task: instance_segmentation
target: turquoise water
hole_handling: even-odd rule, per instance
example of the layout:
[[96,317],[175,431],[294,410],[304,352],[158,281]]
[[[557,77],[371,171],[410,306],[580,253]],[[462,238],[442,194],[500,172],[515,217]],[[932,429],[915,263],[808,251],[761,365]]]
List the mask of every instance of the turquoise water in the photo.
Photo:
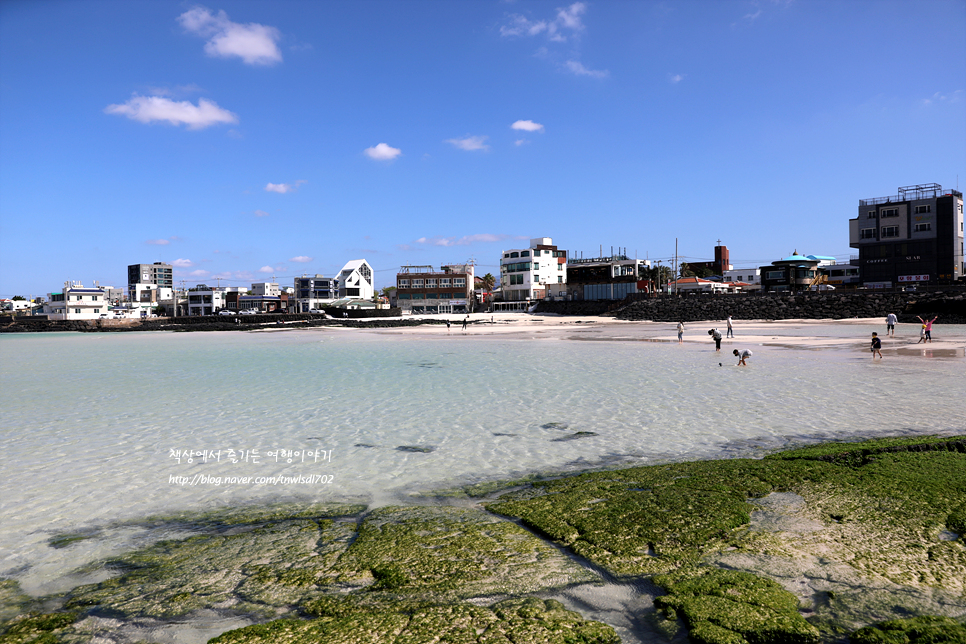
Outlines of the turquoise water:
[[[411,493],[446,486],[544,472],[714,457],[747,456],[798,442],[881,434],[966,433],[963,412],[963,351],[903,354],[887,343],[883,362],[870,362],[866,341],[873,326],[811,325],[783,333],[856,339],[840,348],[789,348],[778,333],[773,341],[748,346],[756,352],[748,368],[735,368],[729,343],[716,355],[709,342],[671,343],[650,340],[673,335],[672,326],[647,324],[550,332],[536,329],[508,335],[410,334],[334,330],[234,333],[41,334],[0,336],[3,494],[0,500],[0,575],[18,577],[28,591],[45,592],[71,585],[64,571],[126,543],[127,533],[93,546],[56,550],[46,544],[51,535],[174,510],[204,509],[219,504],[301,498],[392,503]],[[966,327],[943,326],[943,336],[966,336]],[[209,454],[179,461],[171,454],[186,450]]]

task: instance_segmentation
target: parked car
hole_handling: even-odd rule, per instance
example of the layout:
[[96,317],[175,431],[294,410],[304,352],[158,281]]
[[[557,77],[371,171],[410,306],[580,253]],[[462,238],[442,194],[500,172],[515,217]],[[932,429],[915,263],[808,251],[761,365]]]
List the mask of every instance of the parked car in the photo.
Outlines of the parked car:
[[246,310],[242,310],[238,313],[241,315],[253,315],[257,313],[257,311],[250,309]]
[[321,314],[325,313],[323,311],[318,309],[313,308],[308,310],[309,315],[310,314]]
[[218,314],[221,315],[236,315],[236,312],[228,309],[221,309]]

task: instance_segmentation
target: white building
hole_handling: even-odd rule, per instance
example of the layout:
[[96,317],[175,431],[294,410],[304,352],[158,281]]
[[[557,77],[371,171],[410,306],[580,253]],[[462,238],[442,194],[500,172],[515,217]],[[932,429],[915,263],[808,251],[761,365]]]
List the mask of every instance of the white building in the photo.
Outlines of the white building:
[[217,313],[226,306],[226,289],[213,287],[210,287],[204,284],[199,284],[195,287],[188,290],[188,316],[208,315],[212,315]]
[[500,264],[501,276],[501,288],[504,301],[519,301],[538,300],[552,297],[565,299],[567,290],[567,252],[559,250],[553,245],[550,237],[530,239],[530,248],[503,250]]
[[747,268],[743,269],[733,269],[724,271],[723,282],[742,282],[760,287],[761,281],[761,275],[760,268]]
[[251,286],[251,294],[257,296],[279,297],[281,293],[281,289],[277,283],[263,282],[265,283],[253,283]]
[[364,258],[348,262],[339,273],[338,281],[339,297],[371,300],[375,295],[373,269]]
[[49,293],[43,311],[50,320],[96,320],[109,313],[110,304],[105,289],[96,285],[91,288],[86,288],[79,282],[70,282],[65,282],[63,291],[58,293]]
[[334,278],[327,278],[317,273],[313,278],[306,275],[294,278],[293,296],[296,303],[296,312],[306,313],[314,309],[319,309],[323,306],[329,305],[339,297],[338,279]]

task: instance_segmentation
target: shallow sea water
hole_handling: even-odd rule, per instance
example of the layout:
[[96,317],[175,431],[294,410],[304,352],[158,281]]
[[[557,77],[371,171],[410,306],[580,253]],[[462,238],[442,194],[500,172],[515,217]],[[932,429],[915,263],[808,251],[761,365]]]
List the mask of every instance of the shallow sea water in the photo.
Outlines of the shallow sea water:
[[[871,362],[866,339],[879,326],[819,324],[785,327],[762,343],[725,342],[719,355],[709,341],[665,342],[672,325],[583,326],[550,332],[535,326],[515,334],[487,335],[481,330],[410,334],[324,329],[242,333],[29,334],[0,336],[3,492],[0,496],[0,576],[13,577],[34,595],[60,591],[89,579],[66,574],[77,566],[137,544],[137,530],[117,528],[106,537],[63,550],[49,547],[50,536],[173,511],[198,510],[241,502],[301,499],[366,502],[373,506],[406,501],[407,495],[450,486],[543,473],[721,457],[745,457],[800,443],[878,435],[966,433],[962,410],[964,363],[961,350],[885,345],[885,360]],[[834,348],[790,347],[786,338],[800,334],[821,338],[847,338],[849,342]],[[752,348],[749,368],[736,368],[731,348]],[[936,327],[946,337],[966,337],[964,325]],[[174,458],[176,450],[206,451],[209,457]],[[304,478],[295,484],[263,484],[279,476]],[[290,462],[276,450],[299,451]],[[689,340],[705,331],[688,330]]]

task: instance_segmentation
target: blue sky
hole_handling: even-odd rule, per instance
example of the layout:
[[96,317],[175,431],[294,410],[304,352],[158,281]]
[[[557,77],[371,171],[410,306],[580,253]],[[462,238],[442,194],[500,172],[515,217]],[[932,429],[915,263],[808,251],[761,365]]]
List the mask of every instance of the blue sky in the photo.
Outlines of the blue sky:
[[406,0],[221,2],[3,0],[0,14],[0,297],[57,292],[66,279],[124,287],[128,263],[173,262],[177,281],[241,286],[274,277],[285,286],[301,273],[332,275],[351,259],[366,258],[376,270],[377,287],[392,285],[399,266],[477,261],[479,273],[498,273],[499,252],[545,235],[572,255],[597,256],[599,247],[666,261],[677,251],[686,260],[711,260],[718,239],[729,248],[734,266],[751,268],[797,251],[848,258],[848,219],[856,216],[858,199],[895,194],[898,186],[935,182],[947,187],[966,186],[966,2],[930,0],[912,2],[860,1],[567,2]]

